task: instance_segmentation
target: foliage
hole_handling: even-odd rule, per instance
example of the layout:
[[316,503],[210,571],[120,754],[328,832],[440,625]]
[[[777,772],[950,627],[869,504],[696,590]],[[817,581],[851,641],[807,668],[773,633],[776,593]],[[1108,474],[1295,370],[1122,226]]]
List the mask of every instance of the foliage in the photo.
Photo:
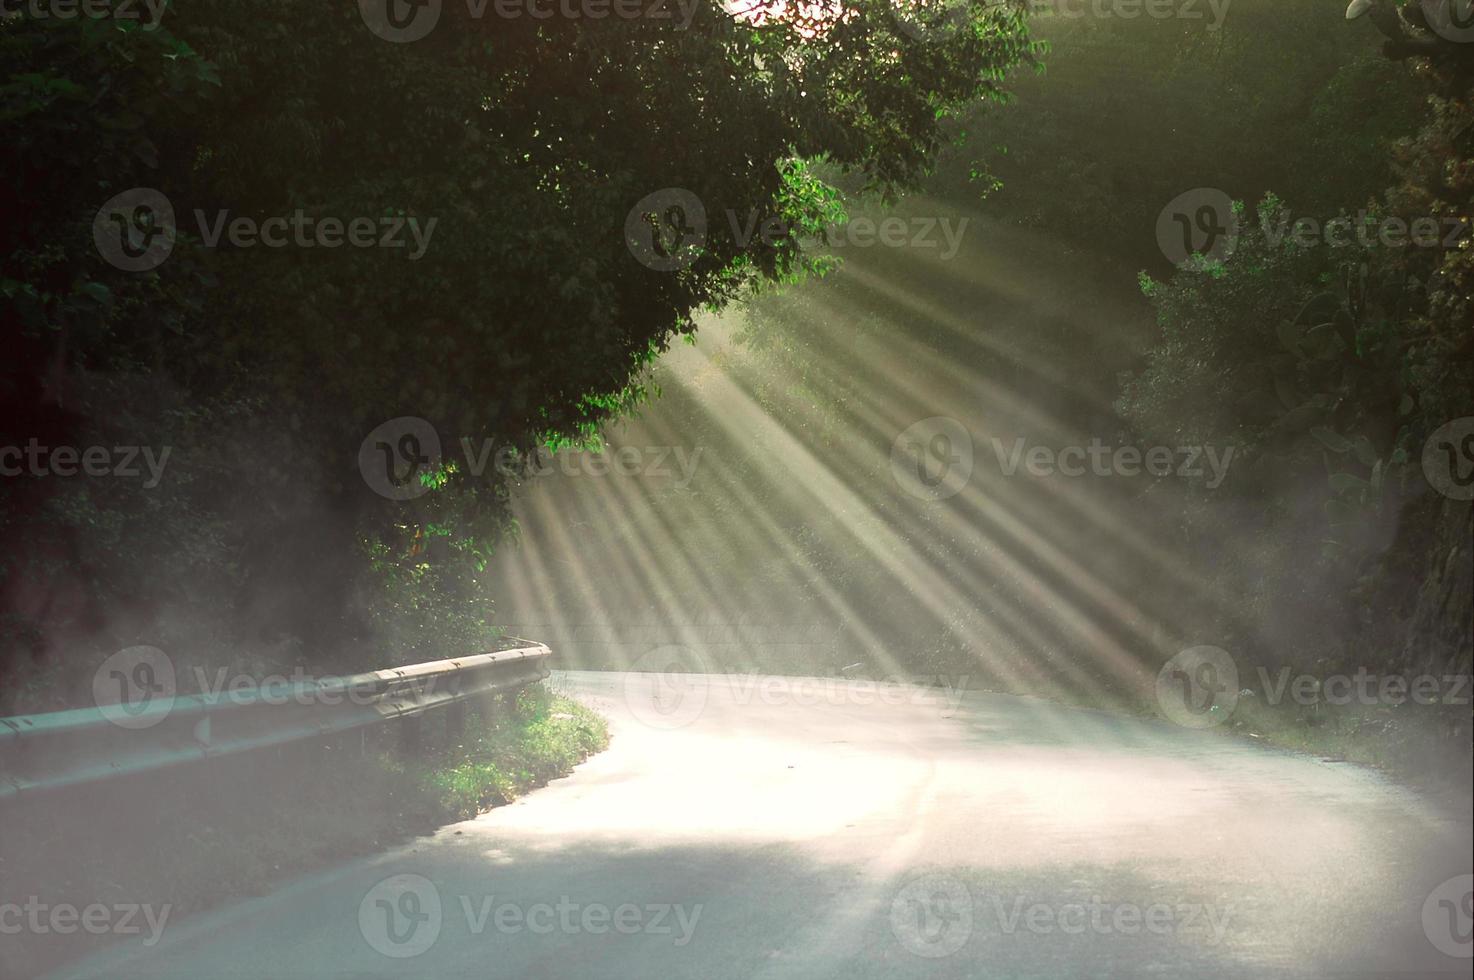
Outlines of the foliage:
[[1062,250],[1121,254],[1132,265],[1168,272],[1152,235],[1158,213],[1172,198],[1194,187],[1215,187],[1238,199],[1255,200],[1276,189],[1300,211],[1323,218],[1364,203],[1389,183],[1388,147],[1414,125],[1425,93],[1403,68],[1378,56],[1366,37],[1321,4],[1275,0],[1234,0],[1218,22],[1205,9],[1184,3],[1170,9],[1205,17],[1041,16],[1030,25],[1049,48],[1042,76],[1021,78],[1008,106],[985,107],[967,119],[969,134],[941,170],[950,193],[963,198],[970,173],[986,174],[990,182],[971,181],[971,199],[985,196],[984,210],[1004,220],[1042,231]]
[[[886,195],[917,179],[945,139],[944,120],[979,98],[1001,99],[1006,71],[1034,57],[1019,7],[972,2],[963,25],[938,37],[916,37],[883,0],[866,0],[818,22],[777,10],[736,18],[703,3],[686,29],[651,20],[503,19],[451,4],[428,38],[392,44],[369,31],[354,4],[280,4],[257,0],[201,0],[154,23],[20,17],[0,24],[8,76],[0,92],[6,211],[21,217],[1,231],[0,326],[17,355],[3,368],[4,444],[87,445],[90,438],[173,448],[165,490],[28,478],[3,485],[6,533],[17,543],[0,574],[4,660],[70,657],[77,686],[97,659],[124,643],[225,641],[361,663],[488,641],[486,559],[506,529],[511,476],[457,459],[462,439],[526,460],[537,445],[587,444],[604,422],[650,397],[643,373],[674,338],[694,331],[694,313],[808,269],[798,243],[837,215],[835,192],[804,163],[818,159]],[[401,415],[427,419],[447,450],[430,492],[407,504],[377,497],[357,474],[356,455],[366,432]],[[145,273],[111,269],[92,245],[92,219],[105,200],[135,186],[162,191],[178,219],[173,252]],[[641,197],[673,186],[695,193],[711,218],[707,237],[686,268],[661,272],[638,263],[625,240],[626,216]],[[419,222],[425,248],[250,246],[214,238],[220,222],[301,215],[312,220]],[[736,232],[747,215],[780,218],[780,234],[745,238]]]

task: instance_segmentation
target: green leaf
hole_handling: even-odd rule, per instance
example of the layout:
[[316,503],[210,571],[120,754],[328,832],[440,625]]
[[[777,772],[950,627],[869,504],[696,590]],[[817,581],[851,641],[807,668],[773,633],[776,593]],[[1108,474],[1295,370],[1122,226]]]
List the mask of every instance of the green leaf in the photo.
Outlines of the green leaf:
[[1287,411],[1303,403],[1304,399],[1300,397],[1293,387],[1286,379],[1277,375],[1274,380],[1276,394],[1281,404]]
[[1290,353],[1299,354],[1299,344],[1305,333],[1305,326],[1286,320],[1281,320],[1276,327],[1277,336],[1283,348]]
[[83,284],[78,291],[84,295],[103,305],[110,305],[113,297],[110,289],[102,282],[90,281]]
[[1317,426],[1310,429],[1310,434],[1330,450],[1339,454],[1345,454],[1353,448],[1351,442],[1329,428],[1322,426]]

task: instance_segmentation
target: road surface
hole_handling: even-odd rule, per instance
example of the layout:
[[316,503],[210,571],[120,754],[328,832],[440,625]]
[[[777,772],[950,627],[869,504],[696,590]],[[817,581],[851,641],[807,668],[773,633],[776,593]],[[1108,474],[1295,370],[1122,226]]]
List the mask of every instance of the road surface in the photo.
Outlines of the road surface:
[[155,946],[118,946],[72,967],[64,976],[151,980],[445,978],[776,980],[780,978],[1287,978],[1469,976],[1466,895],[1472,855],[1467,813],[1453,819],[1367,770],[1264,749],[1233,738],[1005,696],[821,679],[806,680],[573,672],[551,681],[609,715],[615,737],[609,750],[524,800],[381,855],[292,881],[272,894],[169,925]]

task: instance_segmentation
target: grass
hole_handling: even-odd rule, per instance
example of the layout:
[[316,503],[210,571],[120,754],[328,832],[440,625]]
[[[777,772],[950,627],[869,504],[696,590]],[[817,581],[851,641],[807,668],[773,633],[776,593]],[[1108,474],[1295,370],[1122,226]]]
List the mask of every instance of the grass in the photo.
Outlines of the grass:
[[[1470,770],[1474,762],[1474,743],[1471,739],[1471,706],[1467,703],[1419,704],[1378,704],[1317,702],[1303,705],[1287,699],[1272,704],[1258,692],[1243,691],[1230,715],[1210,731],[1229,737],[1317,757],[1325,761],[1361,765],[1378,770],[1390,779],[1454,810],[1468,810],[1471,798]],[[1142,717],[1163,717],[1156,703],[1145,696],[1125,710]],[[1077,699],[1063,701],[1109,711],[1122,711],[1119,704],[1103,704]]]
[[483,729],[458,745],[443,748],[435,768],[407,767],[401,762],[395,763],[406,778],[417,783],[419,795],[434,802],[445,821],[468,818],[495,806],[510,802],[531,788],[568,773],[578,763],[608,745],[608,729],[603,719],[578,703],[540,690],[541,694],[527,697],[519,716],[520,724]]
[[[449,738],[441,711],[426,717],[421,753],[411,760],[395,750],[392,724],[316,744],[221,758],[202,765],[102,783],[0,807],[0,905],[38,900],[48,905],[143,904],[169,908],[169,923],[237,897],[264,894],[283,879],[351,857],[373,853],[511,801],[561,776],[609,743],[606,722],[584,706],[536,685],[468,714],[462,738]],[[0,977],[32,977],[115,937],[24,932],[0,937]]]
[[1257,696],[1242,696],[1224,730],[1280,747],[1334,761],[1370,766],[1411,787],[1436,797],[1459,799],[1468,797],[1471,760],[1470,706],[1466,704],[1413,705],[1375,704],[1269,704]]

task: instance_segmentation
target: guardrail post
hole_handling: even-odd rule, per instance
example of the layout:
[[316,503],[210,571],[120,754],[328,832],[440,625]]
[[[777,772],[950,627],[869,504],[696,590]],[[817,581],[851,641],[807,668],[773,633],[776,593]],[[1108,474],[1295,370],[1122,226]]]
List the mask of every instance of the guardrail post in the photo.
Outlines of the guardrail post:
[[422,718],[418,715],[410,715],[400,718],[400,748],[402,753],[408,756],[418,756],[422,749]]
[[464,702],[456,702],[446,707],[446,723],[447,739],[450,744],[457,744],[464,738],[465,722],[465,707]]

